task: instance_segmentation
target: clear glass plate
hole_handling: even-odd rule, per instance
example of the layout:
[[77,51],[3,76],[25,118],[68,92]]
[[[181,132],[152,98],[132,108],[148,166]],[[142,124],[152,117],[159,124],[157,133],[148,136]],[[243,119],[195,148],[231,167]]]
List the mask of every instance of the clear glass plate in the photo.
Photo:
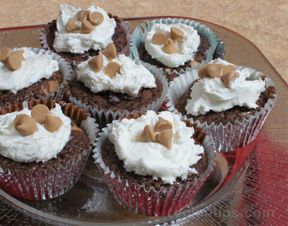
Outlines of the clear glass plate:
[[[86,170],[75,187],[62,196],[52,200],[37,202],[30,202],[15,199],[0,189],[0,223],[4,225],[41,225],[45,224],[70,225],[141,225],[154,224],[213,225],[286,225],[288,221],[288,164],[288,123],[287,119],[288,113],[288,97],[287,86],[278,73],[256,46],[244,37],[224,27],[204,21],[200,21],[214,30],[225,43],[225,59],[234,63],[251,67],[270,75],[276,83],[278,97],[276,104],[256,140],[244,148],[224,154],[218,154],[215,169],[198,195],[196,200],[186,209],[180,213],[167,217],[144,217],[133,214],[119,206],[113,199],[107,188],[95,170],[93,162],[89,162]],[[35,26],[0,29],[0,46],[17,47],[23,46],[40,47],[39,34],[44,25]],[[135,25],[154,18],[129,18],[133,29]]]

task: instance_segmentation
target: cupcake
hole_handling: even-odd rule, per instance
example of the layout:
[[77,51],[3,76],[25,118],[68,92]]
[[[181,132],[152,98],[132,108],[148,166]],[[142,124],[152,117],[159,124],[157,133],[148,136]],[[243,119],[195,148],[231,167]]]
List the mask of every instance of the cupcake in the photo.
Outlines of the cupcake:
[[97,6],[91,6],[83,11],[81,9],[68,4],[62,4],[60,7],[60,13],[57,19],[48,24],[47,29],[42,32],[40,37],[40,41],[43,47],[51,50],[57,53],[70,62],[74,64],[87,60],[89,56],[97,54],[99,50],[103,49],[113,42],[115,43],[118,52],[125,54],[129,54],[129,25],[117,16],[113,16],[105,11],[105,10]]
[[42,200],[54,198],[64,193],[72,187],[78,180],[84,168],[92,147],[92,143],[96,136],[97,130],[97,125],[87,112],[71,104],[59,103],[55,103],[55,101],[33,101],[12,105],[0,109],[0,188],[12,195],[18,198],[32,200]]
[[254,140],[261,128],[266,118],[274,105],[276,98],[276,93],[274,84],[266,75],[253,69],[247,67],[237,66],[221,59],[216,59],[196,70],[193,70],[182,75],[173,81],[170,88],[168,96],[169,101],[168,106],[171,111],[176,110],[191,118],[211,136],[215,142],[216,146],[219,151],[232,151],[236,148],[242,147]]
[[190,121],[182,121],[179,115],[167,111],[163,111],[158,114],[153,111],[147,111],[147,113],[139,117],[125,118],[121,120],[116,120],[103,129],[96,143],[93,156],[97,165],[100,169],[111,192],[117,201],[126,208],[136,213],[151,216],[166,216],[178,212],[188,206],[192,201],[204,182],[212,171],[215,157],[215,149],[213,145],[201,130],[194,128]]
[[64,76],[68,76],[71,72],[71,68],[63,59],[49,51],[41,49],[25,48],[27,47],[11,49],[3,47],[0,50],[0,106],[2,107],[7,104],[12,104],[20,102],[30,98],[46,98],[53,97],[59,93]]
[[[131,42],[131,55],[135,58],[162,68],[168,72],[183,72],[187,68],[193,67],[200,63],[212,60],[213,56],[216,51],[217,45],[224,45],[209,28],[199,23],[189,20],[183,20],[167,18],[168,19],[162,19],[149,21],[137,27],[136,28],[132,35]],[[223,58],[224,52],[222,47],[220,54]]]
[[162,72],[148,65],[143,65],[134,61],[130,58],[122,54],[117,55],[115,45],[111,44],[103,50],[95,57],[91,57],[86,61],[79,64],[77,68],[76,77],[70,81],[65,95],[69,101],[74,103],[90,111],[100,124],[103,125],[117,118],[128,114],[134,111],[146,111],[147,109],[158,110],[164,99],[167,92],[167,80],[162,76]]

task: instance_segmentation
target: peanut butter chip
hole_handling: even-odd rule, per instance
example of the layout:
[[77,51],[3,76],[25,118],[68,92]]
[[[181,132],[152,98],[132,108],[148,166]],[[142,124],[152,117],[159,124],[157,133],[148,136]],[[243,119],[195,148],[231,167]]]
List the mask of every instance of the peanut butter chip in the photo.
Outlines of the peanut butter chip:
[[1,47],[3,48],[0,48],[0,60],[1,62],[4,61],[11,55],[12,51],[11,49],[5,47]]
[[117,54],[116,45],[115,47],[114,43],[110,43],[106,48],[101,51],[101,53],[107,57],[108,59],[112,59],[116,58]]
[[98,55],[96,56],[91,59],[90,59],[88,63],[91,68],[96,72],[98,72],[102,69],[103,65],[103,57],[102,55]]
[[104,69],[104,73],[110,77],[110,78],[114,78],[116,74],[116,73],[120,73],[120,71],[121,65],[118,63],[114,61],[113,61],[111,62],[110,62],[106,65]]
[[59,117],[48,115],[47,114],[46,119],[44,126],[49,132],[54,132],[58,130],[62,124],[62,120]]
[[22,63],[22,62],[24,58],[23,54],[24,52],[23,50],[19,50],[19,51],[12,52],[11,54],[5,62],[5,66],[10,70],[12,71],[17,70],[21,67]]
[[50,80],[52,81],[48,81],[48,85],[47,89],[48,87],[48,92],[51,93],[53,93],[59,89],[59,81],[55,80]]
[[232,83],[239,75],[235,70],[234,71],[230,71],[229,73],[224,74],[221,78],[221,80],[227,88],[231,88]]
[[82,129],[77,126],[72,126],[71,130],[74,132],[78,133],[84,131]]
[[172,141],[173,131],[170,129],[166,130],[165,130],[160,133],[156,135],[156,142],[157,142],[163,145],[168,149],[171,149],[172,145]]
[[35,106],[31,109],[31,115],[34,120],[38,123],[42,124],[45,123],[47,115],[51,114],[50,113],[48,107],[44,105],[40,104],[39,104]]
[[212,78],[221,77],[221,76],[223,72],[223,68],[221,64],[208,64],[206,67],[206,72],[208,76]]
[[101,13],[97,12],[90,12],[88,16],[88,20],[94,25],[96,26],[102,23],[104,19],[104,17]]
[[159,117],[158,121],[155,126],[154,129],[155,132],[160,132],[168,129],[172,129],[172,125],[170,121],[167,120],[162,118],[163,117]]
[[82,21],[83,20],[87,20],[88,18],[88,16],[90,12],[89,10],[80,10],[77,14],[77,16],[78,20]]
[[235,71],[236,70],[236,66],[234,65],[228,64],[230,65],[223,65],[222,74],[223,75],[224,75],[232,71]]
[[163,47],[162,48],[163,51],[168,54],[172,54],[177,52],[177,50],[176,46],[173,41],[172,39],[168,38]]
[[37,131],[37,126],[35,121],[29,116],[25,114],[18,114],[14,120],[13,125],[14,123],[15,128],[21,136],[27,136],[31,135]]
[[136,137],[137,141],[144,142],[148,142],[155,141],[156,134],[155,134],[150,125],[146,125],[144,128],[143,132],[138,136],[137,135],[137,139]]
[[157,32],[153,35],[152,39],[152,43],[158,45],[162,45],[166,42],[167,38],[167,35],[163,32]]
[[87,34],[93,31],[94,27],[93,26],[88,20],[84,19],[83,21],[82,19],[82,24],[81,31],[82,33]]
[[184,38],[184,32],[181,30],[175,27],[171,27],[170,30],[170,34],[172,39],[175,40],[180,39],[180,40]]
[[72,18],[70,18],[67,23],[66,26],[66,28],[65,28],[67,32],[80,32],[80,29],[79,22],[77,21]]

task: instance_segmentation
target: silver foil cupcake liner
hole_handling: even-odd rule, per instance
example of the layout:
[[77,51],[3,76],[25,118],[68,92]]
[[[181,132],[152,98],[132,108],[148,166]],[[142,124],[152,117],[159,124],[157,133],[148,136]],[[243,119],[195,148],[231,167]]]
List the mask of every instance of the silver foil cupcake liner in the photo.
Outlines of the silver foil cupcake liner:
[[[209,49],[205,52],[206,59],[199,63],[208,62],[217,57],[224,57],[224,44],[216,35],[212,30],[203,24],[188,19],[168,18],[163,18],[161,19],[151,20],[144,23],[136,27],[132,34],[130,44],[130,56],[135,59],[141,59],[139,55],[139,49],[141,45],[145,42],[145,38],[147,34],[151,29],[152,25],[156,23],[163,24],[169,24],[182,23],[192,27],[197,30],[197,32],[207,38],[210,44]],[[165,67],[164,70],[169,78],[169,74],[176,74],[183,73],[187,70],[183,68],[177,70],[173,68]],[[194,68],[197,64],[191,68]]]
[[[98,125],[95,121],[95,119],[89,116],[84,119],[81,115],[80,108],[74,105],[73,111],[67,110],[66,114],[73,118],[86,133],[90,140],[91,144],[89,149],[84,149],[80,152],[70,152],[69,160],[68,157],[65,162],[61,160],[61,163],[55,159],[48,160],[46,163],[32,163],[35,165],[25,169],[25,167],[21,168],[21,164],[25,165],[25,163],[19,163],[18,167],[11,168],[8,164],[0,162],[0,187],[10,194],[22,199],[33,200],[44,200],[54,198],[60,196],[73,187],[78,180],[83,171],[91,151],[92,145],[94,146],[96,141],[96,137],[98,133]],[[23,106],[27,105],[27,102],[23,102]],[[16,109],[22,107],[18,106],[15,106]],[[49,102],[47,103],[55,103],[55,101]]]
[[119,111],[114,111],[105,109],[97,108],[82,102],[81,99],[77,99],[76,97],[71,96],[69,97],[69,101],[85,109],[90,112],[93,117],[97,119],[97,121],[100,125],[102,127],[116,119],[121,118],[134,112],[134,111],[139,112],[139,111],[144,112],[148,110],[152,110],[157,111],[161,106],[161,105],[165,100],[168,90],[168,84],[167,80],[163,74],[163,70],[157,68],[157,67],[141,62],[155,77],[157,79],[161,82],[162,86],[162,92],[160,98],[157,99],[150,103],[146,106],[144,106],[140,109],[135,109],[132,111],[125,110]]
[[139,214],[143,214],[147,216],[167,216],[178,212],[187,207],[194,200],[195,196],[202,186],[208,177],[212,172],[215,165],[215,161],[216,155],[215,146],[207,136],[206,137],[203,144],[208,164],[207,169],[197,178],[192,181],[185,181],[176,185],[166,186],[162,186],[159,188],[155,188],[152,186],[148,187],[144,184],[140,184],[135,181],[132,181],[121,177],[121,171],[120,175],[113,171],[109,166],[105,164],[102,158],[101,151],[103,143],[107,138],[112,128],[112,124],[108,124],[107,127],[103,128],[97,139],[96,147],[93,150],[95,162],[102,173],[105,181],[109,188],[112,194],[119,204],[133,212]]
[[[255,139],[257,135],[261,129],[266,119],[274,105],[276,101],[276,93],[273,98],[269,98],[265,105],[258,111],[255,114],[242,117],[230,122],[225,124],[221,123],[215,123],[213,122],[209,124],[206,122],[200,122],[200,120],[193,121],[200,127],[204,129],[207,133],[213,140],[218,151],[226,152],[231,151],[244,146],[248,144]],[[175,107],[179,99],[183,95],[189,90],[193,82],[198,79],[198,75],[197,70],[190,70],[176,78],[172,83],[171,81],[169,88],[167,97],[168,101],[167,106],[169,111],[176,112],[180,113]],[[265,88],[270,86],[275,87],[273,81],[269,78],[265,78]],[[251,73],[256,73],[263,74],[251,68],[248,69],[251,70]],[[193,118],[193,116],[189,115],[184,115],[188,118]],[[240,66],[239,69],[245,68]]]

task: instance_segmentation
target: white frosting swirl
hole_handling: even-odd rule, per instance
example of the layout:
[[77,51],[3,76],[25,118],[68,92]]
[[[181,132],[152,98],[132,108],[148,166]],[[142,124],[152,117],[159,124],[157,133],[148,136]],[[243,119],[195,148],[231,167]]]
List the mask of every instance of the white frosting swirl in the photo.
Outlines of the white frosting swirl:
[[[191,99],[187,99],[187,104],[185,108],[188,114],[196,116],[201,114],[205,114],[211,110],[215,112],[221,112],[232,108],[235,106],[242,106],[254,109],[258,107],[256,103],[259,97],[261,92],[265,91],[265,82],[261,78],[260,73],[254,71],[249,68],[238,67],[236,71],[239,73],[239,77],[235,79],[232,83],[231,88],[227,88],[222,81],[218,78],[204,78],[197,80],[191,89]],[[231,64],[226,61],[219,59],[209,62],[215,64]]]
[[57,61],[53,59],[51,55],[40,53],[36,53],[27,48],[14,49],[19,51],[20,49],[24,50],[24,59],[20,68],[20,69],[14,71],[10,71],[3,62],[0,62],[0,90],[8,90],[16,94],[20,90],[29,86],[37,82],[41,79],[44,78],[48,79],[52,76],[53,72],[57,71],[59,70],[59,66]]
[[53,47],[58,52],[69,52],[74,53],[81,54],[90,49],[98,50],[105,48],[108,44],[112,43],[112,37],[115,31],[116,23],[114,19],[109,17],[106,11],[99,7],[95,6],[91,6],[87,9],[93,12],[98,12],[102,14],[104,18],[103,22],[99,25],[94,27],[93,31],[87,34],[79,33],[71,33],[66,31],[66,25],[68,21],[71,17],[77,18],[77,13],[82,9],[66,4],[62,4],[60,7],[60,14],[57,19],[57,30],[55,33],[55,37]]
[[131,96],[136,96],[141,88],[152,88],[156,87],[155,79],[152,73],[141,64],[137,64],[130,58],[122,54],[121,54],[116,58],[112,60],[118,62],[121,66],[120,71],[120,75],[118,72],[115,77],[111,78],[104,73],[103,68],[108,64],[109,60],[103,55],[103,65],[102,69],[98,72],[93,71],[91,67],[89,66],[88,61],[83,62],[78,65],[77,80],[83,82],[85,86],[95,93],[109,90],[114,92],[118,92],[127,94]]
[[[186,61],[192,60],[194,56],[197,51],[200,44],[200,37],[195,29],[191,26],[186,25],[181,23],[171,24],[170,25],[164,24],[154,24],[151,29],[147,34],[145,40],[145,48],[152,58],[160,62],[166,66],[171,67],[177,67],[181,65],[184,65]],[[153,36],[156,32],[165,32],[168,36],[171,27],[175,27],[179,29],[184,32],[184,37],[183,41],[179,41],[175,42],[176,45],[179,52],[171,54],[164,53],[162,49],[163,45],[152,44],[152,40]]]
[[[177,177],[179,177],[184,180],[191,174],[196,174],[198,173],[195,168],[191,168],[192,165],[196,164],[201,157],[200,154],[204,153],[204,149],[202,146],[195,144],[195,140],[191,137],[194,133],[194,129],[186,126],[186,125],[180,118],[180,116],[167,111],[160,112],[158,115],[153,111],[148,111],[147,114],[135,119],[124,119],[121,121],[113,121],[113,125],[112,130],[109,136],[110,140],[115,146],[115,151],[119,159],[123,161],[125,169],[129,172],[133,172],[139,175],[151,175],[154,179],[161,178],[164,183],[173,184]],[[159,116],[171,122],[173,126],[173,133],[172,148],[169,150],[161,144],[154,142],[142,142],[136,141],[136,137],[141,134],[145,126],[149,124],[153,128],[157,122]]]
[[38,130],[33,134],[29,136],[21,136],[15,128],[13,124],[15,117],[19,114],[26,114],[31,116],[31,112],[28,108],[24,108],[24,109],[18,112],[14,112],[3,115],[0,115],[0,154],[3,156],[13,160],[17,162],[22,162],[26,163],[31,162],[44,162],[56,157],[57,155],[63,148],[70,138],[71,128],[71,119],[64,115],[61,109],[60,105],[56,104],[55,108],[50,111],[51,115],[60,117],[63,123],[57,131],[51,133],[45,129],[43,125],[37,123]]

